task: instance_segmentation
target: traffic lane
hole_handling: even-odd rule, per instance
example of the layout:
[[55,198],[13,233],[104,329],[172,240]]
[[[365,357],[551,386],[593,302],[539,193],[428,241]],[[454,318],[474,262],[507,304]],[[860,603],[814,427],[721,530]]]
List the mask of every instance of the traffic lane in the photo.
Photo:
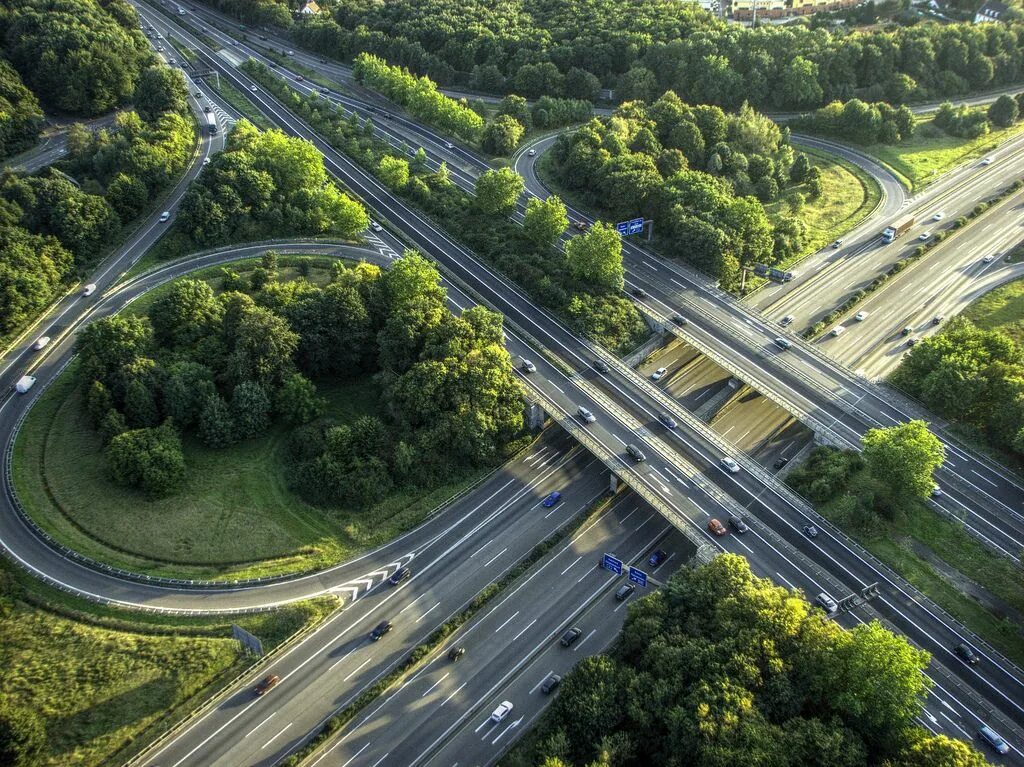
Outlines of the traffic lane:
[[[583,658],[606,652],[621,631],[629,605],[640,596],[639,591],[624,602],[615,602],[612,587],[589,605],[574,621],[584,632],[585,641],[579,640],[570,648],[563,648],[558,641],[550,641],[518,671],[489,694],[475,699],[476,707],[465,712],[460,723],[447,733],[443,743],[435,745],[436,751],[428,751],[434,740],[437,728],[420,731],[403,743],[412,747],[390,755],[399,757],[386,763],[391,764],[450,766],[456,764],[479,765],[489,764],[514,743],[516,738],[533,726],[537,718],[558,693],[545,694],[540,687],[553,673],[563,677]],[[507,700],[515,705],[509,718],[496,726],[488,722],[490,714],[499,703]],[[680,557],[674,557],[662,565],[658,572],[660,581],[664,581],[684,563]],[[666,549],[672,550],[674,542],[670,539],[665,543]]]
[[[673,339],[676,351],[661,356],[650,362],[645,362],[637,368],[638,373],[653,381],[689,411],[695,412],[707,401],[716,396],[733,381],[731,375],[691,346]],[[664,367],[666,372],[655,378],[655,373]]]
[[[377,191],[379,184],[359,169],[349,167],[346,161],[334,157],[333,151],[313,133],[302,127],[294,117],[283,114],[273,101],[257,95],[256,99],[271,114],[279,117],[280,123],[289,129],[307,133],[325,154],[328,162],[342,174],[367,185],[360,190],[367,196],[381,195],[372,201],[387,208],[402,208],[407,218],[403,223],[416,222],[411,235],[419,236],[419,241],[462,279],[466,279],[485,295],[485,299],[507,313],[522,319],[532,328],[542,329],[545,336],[551,339],[570,353],[570,359],[580,356],[571,349],[578,341],[569,342],[565,329],[547,322],[548,318],[544,312],[539,317],[534,306],[532,314],[524,313],[525,308],[518,304],[526,298],[516,290],[497,290],[489,281],[493,274],[489,268],[479,262],[427,222],[423,221],[413,212],[381,190]],[[452,261],[447,251],[437,249],[440,243],[457,252],[463,260]],[[214,59],[209,59],[215,66],[219,66],[222,74],[233,79],[237,74],[222,66]],[[467,262],[472,264],[476,272],[466,270]],[[481,273],[489,279],[480,282]]]
[[[412,569],[412,576],[394,588],[383,583],[398,568],[388,568],[346,608],[340,628],[321,629],[303,643],[303,650],[277,660],[250,679],[239,692],[244,698],[260,674],[275,673],[281,677],[280,688],[303,692],[301,696],[278,692],[276,698],[286,701],[273,722],[289,726],[288,737],[280,741],[261,741],[263,724],[269,722],[263,710],[251,707],[236,713],[238,697],[231,696],[150,758],[175,764],[271,763],[299,745],[316,725],[403,659],[408,646],[422,640],[451,614],[456,612],[488,583],[497,579],[527,553],[533,546],[587,505],[589,498],[565,503],[555,516],[530,513],[539,505],[535,495],[572,480],[573,470],[556,464],[549,468],[539,455],[534,485],[510,496],[505,490],[481,500],[466,516],[471,522],[470,527],[441,529],[399,563]],[[573,487],[581,494],[601,495],[605,485],[602,475],[585,471]],[[483,547],[487,538],[506,541],[507,556],[498,562],[469,554]],[[367,638],[371,629],[389,616],[395,621],[395,632],[375,644]],[[404,623],[395,617],[414,606],[424,595],[422,612]],[[580,472],[595,460],[578,450],[571,461]]]
[[[386,758],[391,764],[411,764],[420,738],[439,731],[449,719],[461,715],[466,701],[480,696],[537,644],[550,636],[560,636],[579,609],[610,576],[596,566],[605,550],[638,551],[642,556],[671,530],[671,526],[636,496],[627,492],[602,513],[536,566],[515,588],[438,648],[424,666],[335,740],[312,764],[343,763],[358,756],[360,764],[370,764]],[[465,655],[454,663],[448,659],[450,649],[464,647]],[[693,548],[683,548],[681,555],[687,559]],[[576,648],[588,642],[585,635],[577,642]]]

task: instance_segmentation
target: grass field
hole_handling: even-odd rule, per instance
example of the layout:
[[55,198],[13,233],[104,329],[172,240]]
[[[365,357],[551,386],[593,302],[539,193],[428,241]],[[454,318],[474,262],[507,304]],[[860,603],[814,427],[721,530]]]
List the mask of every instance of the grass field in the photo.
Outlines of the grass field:
[[[91,605],[33,582],[10,588],[10,581],[28,580],[26,576],[8,571],[0,573],[8,582],[1,612],[0,652],[4,665],[4,695],[16,705],[29,708],[40,716],[46,728],[48,749],[39,767],[91,766],[120,763],[180,718],[193,705],[240,672],[247,662],[230,636],[229,621],[223,618],[193,619],[162,617],[159,624],[149,623],[145,617],[118,611],[117,626],[104,626],[113,608],[98,608],[103,612],[94,616]],[[234,619],[264,640],[265,649],[271,649],[296,630],[327,615],[334,606],[332,599],[293,605],[272,613]]]
[[1024,344],[1024,280],[1016,280],[996,288],[980,297],[964,311],[963,315],[982,328],[990,330],[999,330],[1012,338],[1019,344]]
[[[82,391],[74,365],[46,391],[32,409],[15,446],[14,481],[21,500],[34,519],[56,538],[82,553],[111,564],[147,574],[193,578],[242,578],[301,571],[330,565],[385,542],[422,521],[432,509],[485,472],[479,471],[452,474],[446,482],[428,491],[403,489],[366,511],[317,509],[290,492],[284,474],[288,428],[276,424],[266,434],[223,450],[210,449],[193,438],[185,438],[186,485],[170,497],[153,500],[110,482],[100,440],[89,424],[82,403]],[[376,411],[379,386],[368,379],[318,387],[329,403],[328,415],[342,422]],[[150,295],[132,304],[132,311],[144,311]],[[317,281],[325,270],[314,270],[310,277]],[[282,276],[297,274],[292,268],[283,268]]]
[[[817,507],[821,513],[839,526],[930,598],[1017,663],[1024,663],[1024,642],[1021,638],[1022,627],[995,613],[987,606],[966,595],[914,550],[911,541],[922,543],[948,565],[1019,611],[1024,612],[1024,571],[1012,562],[991,552],[955,523],[934,513],[921,502],[913,501],[903,507],[893,523],[876,516],[867,528],[853,513],[854,504],[851,496],[844,495]],[[866,484],[870,480],[863,471],[851,479],[851,493],[860,493],[872,490]]]
[[792,261],[818,250],[853,228],[877,206],[881,196],[881,191],[877,183],[861,169],[846,160],[815,151],[801,150],[807,154],[813,165],[821,168],[822,194],[817,200],[807,201],[799,211],[794,213],[787,201],[800,190],[788,193],[779,201],[764,207],[774,221],[783,216],[796,216],[807,228],[807,242],[803,250]]
[[912,191],[916,191],[959,164],[993,150],[999,144],[1024,130],[1024,121],[1009,128],[995,131],[977,139],[967,139],[951,136],[931,124],[931,118],[924,118],[919,121],[913,137],[896,145],[877,144],[866,147],[866,151],[874,155],[896,172]]

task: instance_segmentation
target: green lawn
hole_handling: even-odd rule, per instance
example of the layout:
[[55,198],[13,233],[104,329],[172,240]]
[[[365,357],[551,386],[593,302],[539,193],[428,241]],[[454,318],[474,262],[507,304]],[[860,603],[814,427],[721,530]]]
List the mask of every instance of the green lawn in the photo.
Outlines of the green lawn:
[[997,130],[977,139],[967,139],[951,136],[931,124],[931,118],[926,117],[919,121],[913,137],[896,145],[878,144],[869,146],[865,149],[887,165],[915,192],[955,166],[972,158],[979,157],[995,148],[999,144],[1024,130],[1024,121],[1005,129]]
[[[223,618],[192,619],[163,617],[159,625],[120,610],[116,626],[103,625],[112,609],[99,607],[101,614],[92,615],[90,604],[35,583],[10,588],[10,581],[27,580],[27,576],[0,571],[0,576],[9,579],[1,614],[0,651],[4,666],[4,695],[16,705],[36,711],[47,730],[47,749],[39,767],[117,765],[178,720],[190,708],[242,670],[247,662],[230,636],[230,621]],[[322,619],[334,606],[334,601],[322,599],[255,616],[233,619],[262,638],[267,651],[303,625]]]
[[999,330],[1012,338],[1019,344],[1024,344],[1024,280],[1015,280],[986,293],[969,306],[962,314],[980,327],[989,330]]
[[[1014,563],[990,551],[955,523],[937,514],[918,501],[907,503],[892,523],[874,515],[868,525],[855,513],[852,495],[842,495],[829,502],[818,506],[818,510],[939,605],[1017,663],[1024,663],[1024,641],[1021,637],[1022,627],[996,614],[984,605],[967,596],[952,583],[941,576],[931,564],[912,549],[911,539],[923,544],[948,565],[1018,610],[1024,612],[1024,571]],[[851,492],[857,494],[880,490],[870,486],[871,479],[862,471],[851,479]]]
[[[422,521],[433,508],[487,471],[482,470],[451,474],[444,483],[428,491],[404,489],[366,511],[317,509],[288,490],[285,472],[288,428],[277,424],[262,436],[222,450],[210,449],[192,437],[185,437],[187,479],[184,488],[167,498],[153,500],[110,482],[100,440],[89,424],[82,402],[83,393],[74,364],[47,390],[30,412],[15,447],[14,482],[26,510],[50,533],[74,549],[105,562],[148,574],[192,578],[228,577],[237,578],[301,571],[330,565],[385,542]],[[344,422],[378,410],[379,385],[369,379],[318,386],[329,403],[327,415]],[[132,304],[131,311],[142,312],[153,296],[149,295]],[[322,282],[327,270],[313,269],[311,279]],[[297,275],[293,266],[280,269],[284,279]]]
[[782,199],[765,207],[772,220],[795,215],[806,226],[807,242],[802,252],[795,257],[793,261],[818,250],[853,228],[877,206],[882,194],[877,183],[861,169],[845,160],[819,152],[800,149],[807,154],[813,165],[821,168],[822,194],[817,200],[808,201],[795,213],[788,202],[801,190],[794,190],[784,194]]

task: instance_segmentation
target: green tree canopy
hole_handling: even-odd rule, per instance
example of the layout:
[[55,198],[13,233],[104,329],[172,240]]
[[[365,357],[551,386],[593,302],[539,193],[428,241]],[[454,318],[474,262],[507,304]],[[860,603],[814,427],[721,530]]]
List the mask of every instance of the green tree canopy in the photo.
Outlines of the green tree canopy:
[[934,486],[933,474],[944,462],[945,450],[938,438],[928,430],[927,424],[922,421],[916,420],[896,426],[869,430],[862,439],[864,458],[872,475],[886,484],[895,493],[907,493],[927,498]]

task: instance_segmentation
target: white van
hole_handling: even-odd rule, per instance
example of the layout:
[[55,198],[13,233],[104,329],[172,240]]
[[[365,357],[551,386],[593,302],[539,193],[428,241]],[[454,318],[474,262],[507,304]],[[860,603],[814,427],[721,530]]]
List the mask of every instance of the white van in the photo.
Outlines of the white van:
[[93,283],[88,283],[84,288],[82,295],[85,296],[90,296],[96,291],[97,285]]
[[24,375],[15,383],[15,389],[19,394],[23,394],[30,390],[36,381],[36,377],[29,375]]
[[37,351],[43,349],[51,340],[49,336],[42,336],[38,338],[32,346],[32,349]]
[[845,326],[840,325],[833,328],[829,334],[833,337],[837,337],[844,333],[846,329]]

